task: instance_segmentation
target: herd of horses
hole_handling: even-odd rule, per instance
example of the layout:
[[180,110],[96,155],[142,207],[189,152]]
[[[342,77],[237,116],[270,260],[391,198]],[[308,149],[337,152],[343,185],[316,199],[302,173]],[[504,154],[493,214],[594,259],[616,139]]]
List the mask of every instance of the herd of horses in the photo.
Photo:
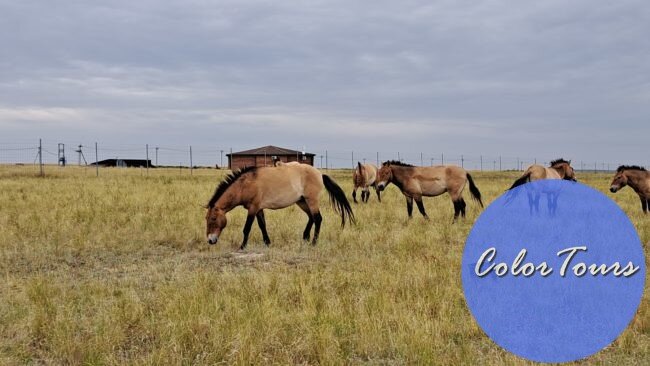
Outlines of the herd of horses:
[[[322,221],[319,204],[319,197],[323,189],[327,191],[333,207],[341,218],[341,227],[347,222],[355,222],[353,210],[343,190],[332,178],[310,165],[295,162],[287,163],[278,162],[274,167],[247,167],[229,174],[218,186],[207,206],[206,223],[206,235],[209,244],[216,244],[227,223],[226,213],[239,206],[243,206],[248,213],[243,232],[242,250],[246,247],[253,222],[257,220],[265,245],[270,245],[271,241],[267,232],[264,209],[281,209],[296,204],[309,218],[303,234],[303,240],[317,244]],[[357,203],[357,190],[361,189],[361,202],[369,202],[371,186],[376,192],[378,201],[381,202],[381,193],[392,182],[405,196],[408,218],[412,217],[414,201],[423,217],[428,218],[422,201],[423,197],[433,197],[448,193],[452,201],[454,209],[454,223],[460,216],[465,217],[466,204],[463,198],[463,190],[468,186],[472,198],[483,208],[481,194],[472,177],[465,169],[454,165],[423,167],[414,166],[398,161],[385,161],[379,169],[373,164],[358,164],[353,174],[353,201]],[[612,194],[629,185],[639,196],[644,214],[650,209],[650,172],[643,167],[623,165],[619,166],[609,188]],[[530,166],[512,185],[509,190],[533,181],[544,179],[559,179],[577,181],[570,161],[558,159],[551,162],[549,167],[535,164]],[[311,237],[312,226],[315,231]]]

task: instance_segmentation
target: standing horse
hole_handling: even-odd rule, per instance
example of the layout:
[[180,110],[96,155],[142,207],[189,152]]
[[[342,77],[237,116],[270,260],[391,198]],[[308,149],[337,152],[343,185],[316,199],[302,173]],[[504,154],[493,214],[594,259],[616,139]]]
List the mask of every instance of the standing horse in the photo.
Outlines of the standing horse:
[[550,167],[546,167],[536,164],[529,166],[523,175],[515,181],[509,189],[511,189],[529,182],[542,179],[560,179],[576,181],[574,168],[570,166],[571,162],[563,159],[563,157],[550,162]]
[[[550,167],[546,167],[536,164],[529,166],[522,176],[515,181],[510,188],[505,202],[510,203],[516,196],[517,192],[512,189],[530,182],[545,179],[560,179],[573,181],[577,181],[575,177],[575,173],[570,161],[560,158],[550,162]],[[559,196],[559,192],[555,189],[543,191],[535,190],[534,192],[527,188],[526,190],[528,198],[530,214],[539,213],[539,202],[542,193],[547,195],[547,206],[550,215],[554,215],[557,209],[557,203]]]
[[412,217],[413,203],[414,199],[420,212],[427,219],[428,218],[421,197],[433,197],[448,192],[454,205],[454,222],[461,214],[464,218],[466,204],[462,196],[465,185],[469,183],[470,192],[475,200],[482,206],[481,195],[470,174],[461,167],[451,165],[430,167],[417,167],[397,161],[388,161],[383,163],[378,173],[377,186],[379,191],[384,190],[389,183],[393,183],[399,188],[406,198],[408,217]]
[[358,188],[362,188],[361,197],[362,202],[367,202],[369,198],[370,194],[369,186],[375,189],[379,202],[381,202],[381,196],[379,190],[377,190],[376,183],[377,173],[378,169],[375,165],[370,163],[366,164],[362,164],[358,161],[358,166],[355,170],[353,176],[354,189],[353,190],[352,196],[355,203],[358,203],[356,197],[356,192]]
[[329,176],[321,174],[316,168],[306,164],[287,164],[277,167],[246,167],[227,176],[218,186],[207,207],[206,221],[207,227],[206,234],[209,244],[215,244],[227,223],[226,213],[239,206],[243,206],[249,212],[243,230],[243,241],[241,245],[242,250],[246,247],[252,224],[256,217],[262,234],[264,243],[268,246],[271,242],[266,229],[266,225],[263,209],[280,209],[296,204],[308,215],[308,222],[303,234],[303,239],[309,241],[312,225],[315,226],[312,244],[316,244],[320,231],[322,219],[319,207],[319,196],[324,187],[327,191],[334,208],[341,217],[342,228],[347,220],[354,223],[354,215],[344,192]]
[[650,207],[650,173],[645,168],[637,166],[626,166],[622,165],[617,168],[617,171],[610,186],[610,192],[615,193],[627,185],[631,187],[638,195],[640,199],[643,212],[646,213]]

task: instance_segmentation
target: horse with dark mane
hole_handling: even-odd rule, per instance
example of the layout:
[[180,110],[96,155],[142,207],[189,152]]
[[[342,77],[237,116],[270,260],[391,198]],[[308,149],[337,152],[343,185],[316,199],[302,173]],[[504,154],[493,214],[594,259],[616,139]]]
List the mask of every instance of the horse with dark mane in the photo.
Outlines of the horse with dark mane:
[[358,161],[358,165],[353,174],[353,184],[354,186],[352,196],[355,203],[357,203],[356,194],[357,189],[361,187],[361,202],[368,202],[370,194],[370,186],[375,189],[379,202],[381,202],[381,196],[379,190],[377,190],[376,181],[378,168],[374,164],[368,163],[363,164]]
[[617,168],[616,173],[610,186],[610,192],[615,193],[627,185],[631,187],[638,195],[640,199],[643,212],[646,213],[650,207],[650,172],[644,168],[639,166],[628,166],[622,165]]
[[561,158],[551,161],[549,168],[536,164],[529,166],[522,176],[515,181],[510,188],[511,189],[529,182],[542,179],[562,179],[576,181],[574,169],[570,166],[571,162]]
[[303,239],[309,241],[312,225],[315,227],[312,244],[316,244],[319,236],[322,219],[319,207],[319,196],[324,187],[329,194],[330,200],[334,208],[341,217],[343,227],[346,221],[354,222],[354,215],[343,190],[327,175],[323,174],[315,168],[306,164],[285,164],[277,167],[246,167],[227,176],[218,186],[207,207],[206,222],[206,234],[209,244],[215,244],[227,223],[226,213],[239,206],[243,206],[249,212],[243,230],[243,241],[241,245],[241,250],[246,247],[252,224],[256,217],[263,237],[264,243],[268,246],[271,242],[267,232],[263,209],[281,209],[296,203],[308,216],[308,222],[303,234]]
[[462,168],[454,165],[426,167],[417,167],[397,161],[385,161],[379,171],[377,179],[377,186],[379,191],[384,190],[388,184],[393,183],[399,188],[406,198],[408,218],[412,218],[413,202],[414,200],[420,212],[424,217],[428,218],[423,205],[422,197],[435,197],[448,191],[454,206],[454,222],[461,214],[464,218],[466,205],[462,195],[465,186],[469,182],[469,189],[472,196],[482,207],[481,194],[469,173]]

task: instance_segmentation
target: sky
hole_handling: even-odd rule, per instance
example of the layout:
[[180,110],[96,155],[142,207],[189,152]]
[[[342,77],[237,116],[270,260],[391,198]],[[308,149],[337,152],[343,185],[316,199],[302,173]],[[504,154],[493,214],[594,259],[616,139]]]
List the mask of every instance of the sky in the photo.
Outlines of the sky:
[[646,1],[555,0],[343,1],[245,1],[144,0],[136,1],[0,1],[0,146],[18,142],[31,143],[41,138],[49,143],[99,142],[103,146],[197,146],[207,149],[242,150],[270,144],[339,156],[347,161],[348,150],[370,159],[377,152],[393,159],[398,151],[409,157],[467,156],[474,161],[481,154],[494,163],[496,156],[549,159],[561,156],[583,161],[650,164],[650,8]]

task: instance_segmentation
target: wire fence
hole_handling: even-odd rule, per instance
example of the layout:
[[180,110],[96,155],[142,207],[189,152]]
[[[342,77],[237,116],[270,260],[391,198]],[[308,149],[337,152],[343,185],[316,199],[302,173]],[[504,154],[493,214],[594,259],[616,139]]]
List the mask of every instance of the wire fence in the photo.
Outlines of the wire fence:
[[[129,168],[138,168],[143,176],[158,168],[177,168],[179,174],[193,175],[197,169],[229,169],[232,158],[233,166],[237,168],[238,152],[251,147],[224,146],[178,146],[158,144],[102,144],[94,142],[78,143],[69,143],[36,140],[32,143],[0,142],[0,166],[14,166],[25,172],[44,176],[50,167],[80,166],[85,167],[89,174],[99,175],[101,170],[106,167]],[[451,164],[460,166],[468,170],[481,171],[521,171],[532,164],[549,165],[550,161],[558,157],[505,156],[501,155],[471,155],[440,152],[363,151],[345,151],[334,149],[317,149],[307,152],[313,155],[313,165],[320,169],[354,169],[358,162],[379,164],[388,160],[396,160],[418,166],[447,165]],[[648,162],[625,162],[578,160],[573,158],[572,165],[579,172],[611,172],[620,165],[629,164],[648,166]],[[274,157],[269,155],[260,160],[256,160],[256,164],[273,165]],[[296,156],[293,160],[304,161],[305,152],[296,148]]]

